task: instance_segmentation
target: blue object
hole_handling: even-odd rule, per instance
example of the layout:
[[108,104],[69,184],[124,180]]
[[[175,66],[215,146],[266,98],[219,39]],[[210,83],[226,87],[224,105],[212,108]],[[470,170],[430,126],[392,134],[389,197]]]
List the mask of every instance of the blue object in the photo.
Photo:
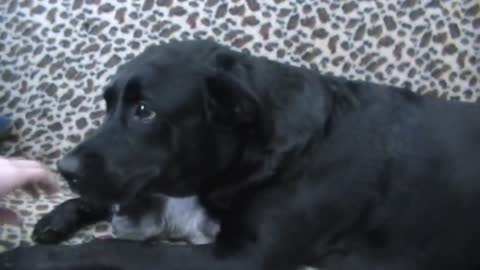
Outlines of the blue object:
[[0,139],[2,139],[8,137],[11,133],[12,128],[13,124],[13,121],[9,118],[5,116],[1,116],[0,114]]

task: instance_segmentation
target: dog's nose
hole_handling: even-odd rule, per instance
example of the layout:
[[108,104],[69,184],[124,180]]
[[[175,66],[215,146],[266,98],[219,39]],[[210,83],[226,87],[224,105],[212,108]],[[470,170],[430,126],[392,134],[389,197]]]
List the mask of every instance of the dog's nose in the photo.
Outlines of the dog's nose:
[[78,159],[74,157],[68,156],[57,162],[57,167],[60,174],[68,181],[75,180],[78,178],[80,169],[80,163]]

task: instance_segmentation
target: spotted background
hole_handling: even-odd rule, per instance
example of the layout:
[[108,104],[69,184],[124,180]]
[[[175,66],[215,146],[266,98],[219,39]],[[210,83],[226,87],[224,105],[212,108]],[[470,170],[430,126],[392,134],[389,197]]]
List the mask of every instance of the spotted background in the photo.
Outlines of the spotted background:
[[[284,62],[305,66],[327,73],[399,86],[407,86],[416,92],[465,101],[474,101],[480,96],[480,0],[361,0],[357,1],[335,0],[144,0],[119,1],[96,0],[0,0],[0,112],[15,119],[15,138],[0,145],[0,155],[19,156],[40,160],[50,165],[101,123],[105,111],[101,97],[102,88],[119,65],[138,54],[148,45],[172,39],[210,38],[237,48]],[[19,211],[25,222],[21,227],[0,226],[0,245],[3,249],[30,243],[30,230],[39,216],[51,210],[53,206],[72,196],[65,186],[61,194],[32,198],[20,191],[1,200],[0,204]],[[70,243],[77,243],[91,238],[110,234],[109,225],[102,223],[78,234]]]

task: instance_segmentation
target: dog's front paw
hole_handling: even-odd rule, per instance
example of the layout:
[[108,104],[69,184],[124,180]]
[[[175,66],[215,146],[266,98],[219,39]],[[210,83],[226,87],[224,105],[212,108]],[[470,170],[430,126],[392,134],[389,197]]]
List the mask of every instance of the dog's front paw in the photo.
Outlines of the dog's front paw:
[[35,226],[33,231],[32,238],[35,242],[45,244],[56,244],[66,240],[72,236],[76,232],[84,226],[90,224],[97,219],[97,213],[91,210],[90,206],[81,199],[79,198],[75,198],[67,201],[59,205],[52,211],[44,216],[40,220]]
[[55,210],[43,216],[35,226],[32,235],[32,240],[38,243],[47,244],[56,244],[68,239],[72,234],[76,231],[77,227],[74,223],[76,219],[74,216],[68,215],[59,215]]

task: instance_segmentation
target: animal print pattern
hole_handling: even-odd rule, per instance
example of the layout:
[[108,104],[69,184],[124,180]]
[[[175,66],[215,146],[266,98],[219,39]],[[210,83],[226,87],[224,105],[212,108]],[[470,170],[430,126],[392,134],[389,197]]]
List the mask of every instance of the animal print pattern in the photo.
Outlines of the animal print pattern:
[[[411,88],[418,93],[465,101],[476,101],[480,93],[480,2],[476,0],[341,0],[117,0],[0,0],[0,113],[15,118],[15,138],[0,145],[0,155],[19,156],[40,160],[51,166],[67,151],[91,133],[102,121],[104,114],[104,104],[101,98],[103,88],[118,66],[138,54],[148,45],[175,39],[210,38],[238,49],[280,61],[308,67],[326,73]],[[0,247],[4,249],[30,244],[31,229],[40,216],[52,209],[54,205],[74,196],[64,184],[62,194],[33,198],[20,191],[0,200],[0,205],[16,210],[25,220],[21,227],[0,226]],[[96,237],[108,237],[111,232],[110,225],[103,223],[80,232],[70,243],[76,243]]]

